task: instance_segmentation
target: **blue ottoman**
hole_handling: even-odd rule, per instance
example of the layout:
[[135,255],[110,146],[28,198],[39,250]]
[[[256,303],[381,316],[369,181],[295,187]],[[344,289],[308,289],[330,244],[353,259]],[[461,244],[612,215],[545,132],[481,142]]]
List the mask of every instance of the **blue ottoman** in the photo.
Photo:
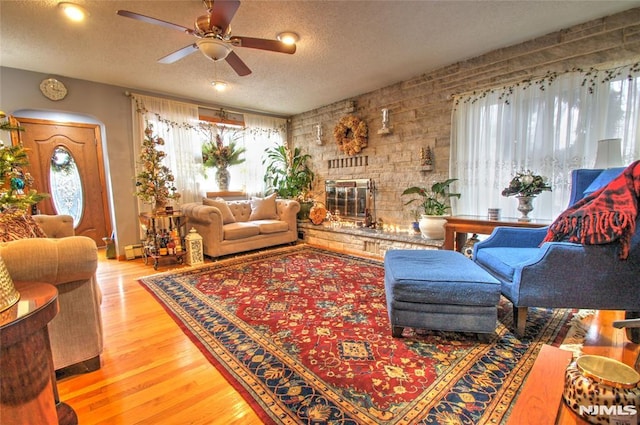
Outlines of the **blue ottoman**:
[[385,291],[393,337],[402,337],[403,327],[421,328],[433,330],[485,333],[494,333],[497,321],[497,306],[499,302],[501,287],[500,282],[479,266],[459,252],[443,250],[391,250],[386,253],[384,261],[385,271]]

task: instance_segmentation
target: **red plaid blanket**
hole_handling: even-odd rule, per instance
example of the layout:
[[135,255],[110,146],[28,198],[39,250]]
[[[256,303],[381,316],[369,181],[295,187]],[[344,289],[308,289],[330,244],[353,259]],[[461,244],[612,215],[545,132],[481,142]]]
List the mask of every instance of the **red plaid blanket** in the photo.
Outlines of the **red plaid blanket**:
[[566,241],[584,244],[604,244],[619,241],[621,247],[619,255],[620,259],[627,259],[629,252],[631,239],[635,232],[640,200],[640,161],[636,161],[630,165],[616,178],[604,187],[577,202],[562,213],[549,228],[546,236],[543,242],[556,241]]

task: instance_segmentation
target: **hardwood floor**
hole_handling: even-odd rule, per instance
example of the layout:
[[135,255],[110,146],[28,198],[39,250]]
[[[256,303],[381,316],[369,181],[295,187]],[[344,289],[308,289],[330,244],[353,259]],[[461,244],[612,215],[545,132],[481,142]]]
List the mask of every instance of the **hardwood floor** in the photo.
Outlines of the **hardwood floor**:
[[[144,265],[141,259],[130,261],[107,260],[101,251],[98,272],[98,279],[103,293],[102,312],[104,331],[104,351],[102,355],[102,366],[98,371],[64,377],[58,381],[59,398],[73,407],[81,425],[108,424],[261,424],[260,420],[245,401],[207,360],[164,310],[138,282],[137,278],[155,273],[151,265]],[[622,313],[602,311],[585,320],[590,324],[584,351],[589,353],[604,355],[623,361],[640,371],[640,366],[637,362],[640,346],[627,342],[624,332],[611,326],[612,321],[622,318]],[[161,264],[159,272],[182,267]]]
[[[66,377],[58,381],[59,398],[74,408],[81,425],[108,424],[260,424],[260,420],[240,395],[230,386],[222,375],[209,363],[198,349],[180,329],[159,303],[137,282],[137,278],[156,273],[151,265],[144,265],[141,259],[130,261],[107,260],[101,252],[97,277],[103,293],[102,314],[104,333],[104,350],[102,356],[102,366],[98,371]],[[182,267],[176,265],[166,266],[160,265],[159,272]]]

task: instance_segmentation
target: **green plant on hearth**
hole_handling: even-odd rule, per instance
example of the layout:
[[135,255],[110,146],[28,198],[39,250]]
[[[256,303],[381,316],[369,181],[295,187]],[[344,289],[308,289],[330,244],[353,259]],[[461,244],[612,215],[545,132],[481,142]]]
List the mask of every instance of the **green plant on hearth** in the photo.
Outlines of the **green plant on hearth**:
[[292,150],[285,145],[281,145],[276,147],[271,148],[266,151],[266,158],[262,161],[266,166],[264,180],[267,186],[267,193],[277,192],[279,197],[290,199],[297,199],[298,201],[305,202],[313,201],[309,195],[315,175],[309,166],[307,161],[312,157],[308,154],[303,154],[298,146]]
[[421,213],[425,215],[445,215],[450,208],[449,199],[453,197],[460,198],[462,194],[450,192],[450,185],[458,179],[447,179],[447,180],[433,183],[429,188],[414,186],[408,188],[403,191],[402,196],[407,195],[419,195],[419,198],[414,198],[405,203],[404,206],[418,202],[421,209]]
[[[29,161],[26,149],[21,144],[13,145],[10,144],[6,145],[0,140],[0,213],[9,213],[15,211],[26,211],[33,205],[49,196],[48,194],[40,193],[36,190],[31,188],[35,180],[27,170]],[[22,131],[23,129],[17,125],[13,125],[3,112],[0,110],[0,130],[11,132],[14,131]]]
[[150,124],[145,130],[145,137],[142,143],[139,159],[139,163],[141,170],[136,177],[136,196],[146,203],[153,204],[158,208],[162,207],[170,199],[178,199],[180,196],[174,183],[174,177],[170,170],[163,162],[166,155],[165,151],[158,150],[158,147],[164,145],[164,139],[154,136],[152,127]]

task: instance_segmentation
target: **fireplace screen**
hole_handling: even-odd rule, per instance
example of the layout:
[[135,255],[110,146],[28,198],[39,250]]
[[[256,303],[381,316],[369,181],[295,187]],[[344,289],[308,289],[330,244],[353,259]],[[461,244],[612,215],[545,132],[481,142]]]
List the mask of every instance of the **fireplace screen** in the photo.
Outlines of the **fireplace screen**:
[[353,179],[349,180],[325,180],[326,207],[329,212],[339,214],[341,218],[351,218],[357,220],[364,220],[367,208],[374,216],[374,198],[373,181],[369,179]]

